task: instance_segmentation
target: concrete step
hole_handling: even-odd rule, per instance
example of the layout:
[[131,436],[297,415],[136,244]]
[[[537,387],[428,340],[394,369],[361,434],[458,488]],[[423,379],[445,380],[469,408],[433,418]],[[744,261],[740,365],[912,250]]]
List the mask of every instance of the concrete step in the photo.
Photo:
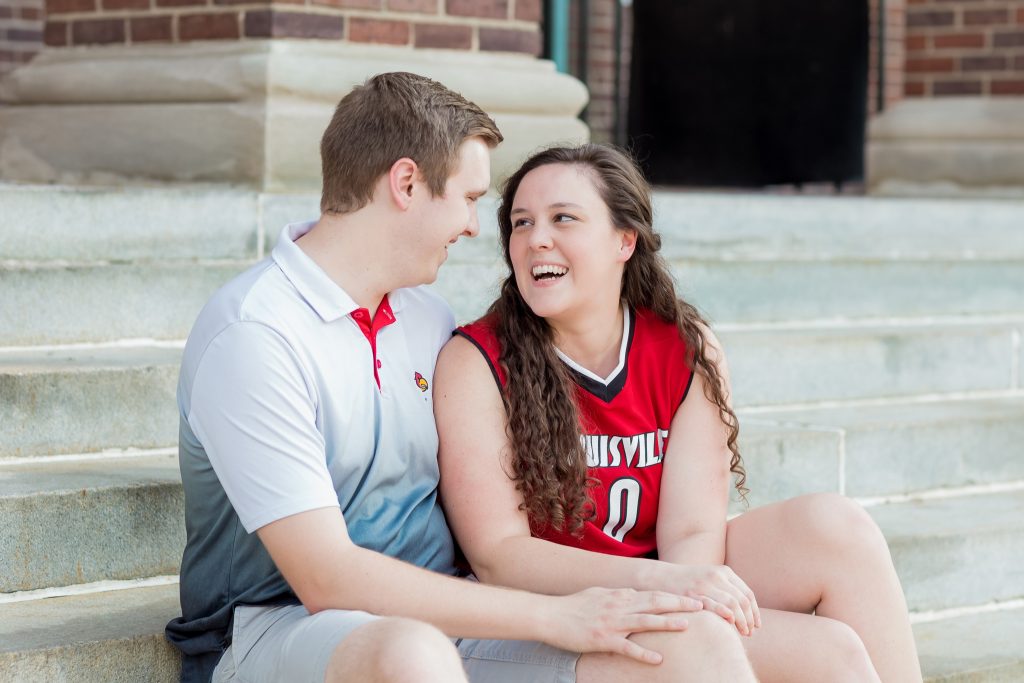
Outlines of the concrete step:
[[183,499],[176,454],[129,458],[22,465],[0,465],[0,569],[0,593],[31,590],[106,580],[119,580],[177,573],[185,541]]
[[[892,318],[1015,315],[1024,314],[1024,261],[960,261],[938,260],[894,261],[836,260],[797,261],[787,258],[773,260],[675,259],[670,262],[681,296],[698,307],[714,323],[763,323],[797,321],[855,320],[871,321]],[[481,236],[472,247],[460,243],[451,248],[449,259],[439,274],[435,289],[449,301],[459,321],[468,321],[480,316],[495,297],[506,269],[493,253],[480,256],[476,246],[489,237]]]
[[265,199],[252,190],[212,185],[151,187],[144,186],[89,188],[54,186],[0,184],[0,261],[111,261],[183,259],[255,259],[263,245],[259,210]]
[[729,362],[735,404],[742,407],[798,404],[975,392],[1020,392],[1021,340],[1024,319],[980,323],[900,323],[866,326],[758,327],[722,327],[717,330]]
[[[1024,481],[1024,396],[1013,398],[944,401],[822,408],[791,411],[761,411],[740,416],[744,433],[755,429],[755,434],[775,430],[781,435],[777,445],[759,450],[749,449],[746,440],[740,441],[746,458],[754,463],[750,486],[756,490],[760,479],[766,479],[771,492],[780,485],[774,480],[796,480],[800,487],[821,487],[813,490],[837,490],[829,485],[836,481],[841,466],[844,492],[853,497],[895,496],[939,489]],[[796,447],[807,440],[815,444],[816,454]],[[797,493],[786,487],[783,498]]]
[[28,601],[0,605],[0,683],[74,682],[79,683],[171,683],[178,681],[180,665],[178,653],[163,637],[163,625],[180,613],[177,584]]
[[173,347],[163,348],[150,345],[137,347],[81,348],[0,352],[0,464],[5,458],[89,452],[112,448],[154,448],[176,445],[178,426],[175,393],[181,350]]
[[[39,681],[74,681],[78,683],[176,682],[180,665],[177,652],[162,636],[165,623],[179,614],[177,585],[121,590],[0,605],[0,683],[35,683]],[[914,625],[914,630],[925,679],[929,683],[1011,683],[1024,677],[1024,610],[1017,610],[961,616]]]
[[930,611],[1024,598],[1024,491],[1007,492],[876,506],[867,509],[885,533],[911,611]]
[[0,291],[5,292],[0,302],[0,346],[74,343],[132,338],[179,339],[186,337],[202,305],[217,288],[249,265],[249,261],[207,262],[200,264],[184,261],[155,261],[123,263],[86,263],[0,264]]
[[914,631],[919,654],[927,683],[1018,683],[1024,679],[1024,608],[967,615],[916,624]]

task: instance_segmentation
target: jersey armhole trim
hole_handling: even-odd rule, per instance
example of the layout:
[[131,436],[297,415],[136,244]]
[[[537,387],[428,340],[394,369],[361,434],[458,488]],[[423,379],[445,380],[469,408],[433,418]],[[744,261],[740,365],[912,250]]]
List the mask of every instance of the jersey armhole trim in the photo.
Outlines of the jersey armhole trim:
[[497,370],[491,360],[490,356],[477,340],[472,337],[461,330],[457,329],[452,332],[452,336],[460,336],[468,341],[480,351],[496,383],[499,393],[504,394],[504,389]]
[[677,405],[677,408],[683,404],[689,393],[696,373],[696,369],[694,367],[690,372],[690,376],[688,380],[684,391],[682,396]]

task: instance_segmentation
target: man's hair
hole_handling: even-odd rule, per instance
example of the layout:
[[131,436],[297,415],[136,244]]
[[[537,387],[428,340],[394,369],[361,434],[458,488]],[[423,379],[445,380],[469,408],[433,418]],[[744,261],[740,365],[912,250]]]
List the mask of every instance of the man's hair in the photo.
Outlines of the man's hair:
[[480,137],[492,148],[504,140],[494,121],[476,105],[434,80],[413,73],[393,72],[374,76],[355,88],[340,101],[321,141],[323,186],[320,209],[323,213],[344,214],[358,210],[370,202],[378,179],[400,158],[408,157],[416,163],[433,197],[443,195],[447,179],[457,168],[459,147],[467,138]]

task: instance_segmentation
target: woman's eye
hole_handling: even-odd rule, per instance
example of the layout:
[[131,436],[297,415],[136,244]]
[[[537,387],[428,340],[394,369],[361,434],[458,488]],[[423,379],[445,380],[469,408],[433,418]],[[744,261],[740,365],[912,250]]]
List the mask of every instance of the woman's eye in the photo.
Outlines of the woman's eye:
[[576,220],[574,216],[567,214],[557,214],[554,218],[554,222],[558,223],[562,222],[566,222]]
[[513,222],[513,228],[517,228],[524,227],[528,226],[530,224],[529,220],[525,219],[518,219]]

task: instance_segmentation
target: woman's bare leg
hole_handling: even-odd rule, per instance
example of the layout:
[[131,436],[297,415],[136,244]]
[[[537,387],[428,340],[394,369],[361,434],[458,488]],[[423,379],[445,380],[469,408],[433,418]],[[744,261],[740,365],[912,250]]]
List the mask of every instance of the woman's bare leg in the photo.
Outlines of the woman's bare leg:
[[761,608],[815,614],[845,623],[853,629],[862,641],[881,680],[887,683],[921,681],[921,674],[904,596],[883,536],[869,515],[855,502],[836,494],[816,494],[799,497],[753,510],[731,521],[728,526],[726,562],[752,589]]
[[879,683],[879,678],[864,644],[851,627],[839,621],[825,617],[761,608],[762,625],[751,637],[742,639],[758,680],[763,683]]
[[660,665],[649,665],[617,655],[605,654],[584,654],[577,663],[577,683],[620,683],[627,682],[660,683],[757,683],[736,628],[720,617],[709,612],[686,613],[690,625],[684,632],[651,632],[636,634],[629,637],[664,656]]

